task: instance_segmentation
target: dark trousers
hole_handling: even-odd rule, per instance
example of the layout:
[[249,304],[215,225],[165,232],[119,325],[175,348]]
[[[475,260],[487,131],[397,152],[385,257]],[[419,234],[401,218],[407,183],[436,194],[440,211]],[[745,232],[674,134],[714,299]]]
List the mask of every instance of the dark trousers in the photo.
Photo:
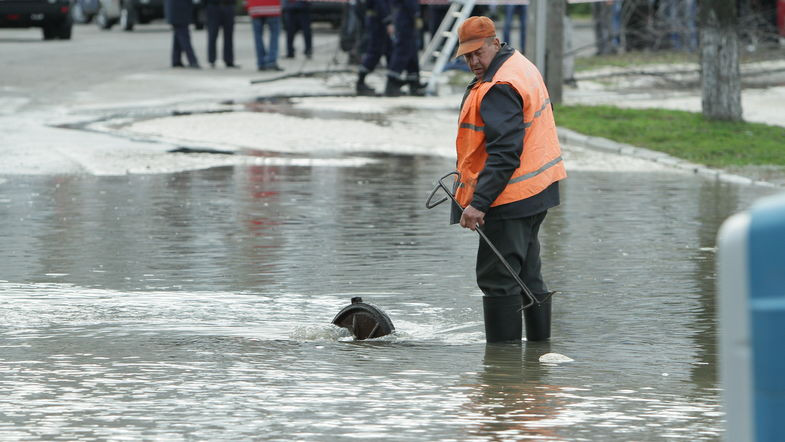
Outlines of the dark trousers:
[[361,71],[366,72],[371,72],[375,69],[383,54],[386,58],[388,66],[390,61],[391,42],[385,26],[379,17],[374,15],[366,19],[366,31],[368,38],[367,48],[361,62]]
[[219,31],[223,31],[223,60],[228,67],[234,64],[233,40],[233,34],[235,19],[234,5],[214,4],[206,4],[208,47],[208,63],[214,64],[217,58],[217,42]]
[[[501,253],[521,279],[534,294],[542,294],[548,291],[541,274],[540,245],[538,237],[540,227],[548,211],[528,217],[502,220],[486,220],[482,230]],[[477,284],[486,296],[504,296],[522,293],[522,289],[499,260],[484,240],[480,239],[476,267]]]
[[[395,39],[387,74],[400,80],[413,81],[419,79],[418,43],[414,21],[414,17],[404,16],[404,12],[399,12],[395,19]],[[402,75],[404,71],[408,72],[406,76]]]
[[294,57],[294,39],[297,32],[302,31],[305,45],[305,55],[312,55],[312,37],[310,13],[307,7],[303,8],[284,9],[284,14],[286,37],[286,41],[287,57]]
[[184,52],[187,58],[189,65],[194,66],[199,65],[191,44],[190,33],[188,25],[173,25],[172,66],[182,66],[182,53]]

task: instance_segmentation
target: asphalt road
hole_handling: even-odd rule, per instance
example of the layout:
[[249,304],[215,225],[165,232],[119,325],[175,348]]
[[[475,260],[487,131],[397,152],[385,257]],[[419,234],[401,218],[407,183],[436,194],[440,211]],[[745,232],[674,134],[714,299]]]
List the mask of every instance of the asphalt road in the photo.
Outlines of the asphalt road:
[[[74,26],[72,40],[43,41],[40,29],[0,29],[0,50],[4,66],[0,73],[1,84],[0,97],[24,97],[30,99],[29,106],[61,104],[79,100],[79,94],[103,90],[106,100],[117,99],[117,94],[112,94],[110,89],[130,89],[139,99],[147,95],[153,98],[169,93],[180,85],[168,84],[158,91],[155,83],[135,89],[122,85],[121,79],[142,75],[157,77],[177,76],[181,78],[203,78],[202,86],[209,90],[224,79],[249,80],[272,75],[256,72],[253,39],[249,17],[238,17],[234,38],[236,63],[242,67],[237,70],[226,70],[220,60],[222,43],[219,39],[219,61],[215,69],[210,69],[207,62],[206,31],[192,30],[192,41],[199,61],[203,68],[201,73],[174,71],[170,66],[171,30],[163,21],[137,26],[133,32],[124,32],[116,26],[110,31],[101,30],[93,24],[78,24]],[[278,63],[290,73],[306,70],[347,68],[348,55],[338,49],[339,35],[326,23],[314,23],[314,60],[302,58],[303,39],[299,34],[294,42],[299,57],[293,60],[281,58]],[[585,42],[592,37],[589,27],[578,24],[575,29],[575,41]],[[285,38],[283,31],[280,38],[280,55],[284,54]],[[354,89],[351,81],[346,86]]]
[[[115,85],[119,79],[141,74],[170,75],[174,70],[170,66],[171,30],[164,22],[159,21],[146,25],[139,25],[133,32],[125,32],[116,27],[108,31],[98,29],[94,24],[75,24],[72,40],[43,41],[39,28],[21,29],[0,29],[0,53],[4,59],[0,77],[2,81],[2,95],[31,98],[30,106],[60,104],[74,100],[80,94],[102,86]],[[199,73],[175,73],[214,79],[218,83],[221,78],[248,79],[257,77],[252,34],[248,17],[239,17],[235,32],[235,59],[242,69],[236,70],[224,69],[220,60],[215,69],[210,69],[207,62],[206,31],[192,31],[192,41],[198,58],[203,68]],[[333,56],[337,45],[337,35],[325,25],[316,24],[316,49]],[[305,59],[281,60],[281,64],[289,70],[298,68]],[[155,85],[151,85],[151,96],[156,96]],[[302,47],[301,38],[296,41],[296,46]],[[219,40],[219,61],[221,56],[221,40]],[[282,34],[281,49],[285,45]],[[319,63],[318,58],[311,63]]]

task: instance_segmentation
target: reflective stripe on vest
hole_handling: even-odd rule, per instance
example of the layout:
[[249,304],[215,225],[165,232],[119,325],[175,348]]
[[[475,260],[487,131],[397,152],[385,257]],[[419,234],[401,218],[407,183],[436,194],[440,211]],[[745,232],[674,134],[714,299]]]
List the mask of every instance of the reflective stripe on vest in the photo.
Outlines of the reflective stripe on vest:
[[507,84],[516,90],[523,100],[523,123],[525,130],[521,161],[504,189],[492,203],[491,207],[521,200],[538,194],[554,182],[566,178],[566,172],[562,158],[550,100],[541,76],[532,63],[516,51],[500,67],[490,82],[478,82],[468,94],[461,111],[456,145],[458,160],[458,170],[462,176],[455,196],[463,207],[471,203],[478,176],[484,168],[488,155],[486,150],[485,125],[480,113],[480,106],[486,93],[496,84]]
[[[543,166],[536,170],[517,177],[513,178],[508,181],[508,184],[513,184],[536,176],[557,164],[563,160],[561,156],[560,156],[555,159],[547,163]],[[458,185],[459,188],[464,187],[465,183],[461,182]],[[475,183],[469,183],[472,188]]]

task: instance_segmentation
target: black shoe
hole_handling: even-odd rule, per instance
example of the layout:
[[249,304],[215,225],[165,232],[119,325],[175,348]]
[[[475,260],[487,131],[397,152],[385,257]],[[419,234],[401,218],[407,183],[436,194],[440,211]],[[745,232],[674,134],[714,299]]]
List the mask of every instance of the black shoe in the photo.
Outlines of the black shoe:
[[197,64],[192,64],[188,66],[188,68],[193,69],[201,69],[201,66]]
[[263,70],[268,71],[279,71],[277,72],[284,71],[284,69],[283,68],[276,64],[272,64],[264,67]]
[[172,64],[172,68],[182,68],[186,67],[181,63],[177,63],[179,64]]
[[428,85],[423,84],[418,80],[413,80],[408,82],[409,95],[421,97],[426,95],[426,86]]
[[359,96],[376,96],[376,91],[372,88],[367,85],[364,81],[358,81],[356,85],[356,94]]
[[233,64],[226,64],[226,68],[237,69],[241,68],[239,67],[241,66],[231,63]]
[[307,59],[312,59],[312,52],[308,51],[310,52],[306,52],[305,55]]
[[285,55],[285,58],[290,59],[296,58],[295,57],[293,53],[292,53]]
[[384,94],[387,97],[400,97],[402,94],[401,89],[403,82],[395,78],[388,76]]

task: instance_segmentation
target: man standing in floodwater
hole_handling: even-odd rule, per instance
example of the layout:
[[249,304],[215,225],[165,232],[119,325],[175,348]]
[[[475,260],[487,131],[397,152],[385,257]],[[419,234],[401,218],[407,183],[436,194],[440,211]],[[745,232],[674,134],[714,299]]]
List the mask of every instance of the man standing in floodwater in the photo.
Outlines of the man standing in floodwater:
[[[566,175],[548,91],[537,68],[519,52],[497,39],[494,23],[487,17],[474,16],[464,20],[458,31],[459,46],[455,57],[462,56],[476,77],[468,86],[462,101],[456,142],[457,154],[457,169],[460,175],[455,197],[464,209],[460,213],[454,205],[453,222],[460,216],[460,225],[471,230],[480,228],[501,253],[538,300],[549,299],[524,310],[528,341],[547,340],[550,336],[551,294],[542,278],[538,232],[548,210],[560,203],[558,184]],[[522,289],[482,239],[478,249],[476,265],[477,284],[484,294],[483,300],[486,340],[492,342],[520,340],[522,336],[522,320],[520,311],[523,302]]]

